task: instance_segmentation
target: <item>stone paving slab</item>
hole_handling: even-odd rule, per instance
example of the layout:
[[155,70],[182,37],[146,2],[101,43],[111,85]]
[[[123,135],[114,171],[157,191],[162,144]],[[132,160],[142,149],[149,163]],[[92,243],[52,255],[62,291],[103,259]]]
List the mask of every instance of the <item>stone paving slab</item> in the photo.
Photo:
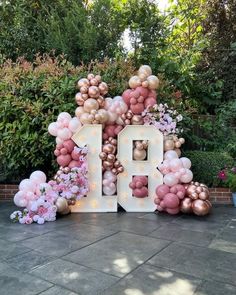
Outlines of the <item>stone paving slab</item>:
[[22,273],[22,272],[15,269],[11,269],[9,266],[4,263],[0,263],[0,294],[3,295],[20,295],[24,294],[31,295],[36,295],[52,286],[52,284],[41,279],[30,275]]
[[96,294],[114,284],[118,279],[117,277],[107,274],[79,265],[66,261],[59,259],[40,267],[35,270],[31,271],[30,273],[43,279],[46,279],[52,283],[57,284],[70,290],[76,292],[80,294]]
[[110,289],[107,290],[102,294],[107,295],[118,295],[122,294],[139,295],[143,294],[148,295],[181,295],[185,294],[192,295],[200,284],[201,280],[195,278],[190,276],[177,273],[161,268],[154,267],[149,265],[142,265],[135,270],[117,283]]
[[49,290],[44,291],[41,293],[39,294],[42,295],[78,295],[78,293],[73,292],[61,287],[57,286],[54,286],[48,289]]
[[204,281],[197,289],[194,295],[232,295],[236,294],[236,287],[231,285],[217,282],[213,281]]
[[149,237],[140,236],[135,234],[127,233],[123,232],[114,235],[82,249],[74,252],[63,257],[64,259],[84,265],[100,271],[122,277],[147,260],[152,256],[167,246],[170,242],[168,241],[160,240]]
[[201,279],[209,278],[213,278],[218,281],[231,284],[236,285],[236,267],[235,269],[236,261],[236,256],[231,253],[227,253],[222,251],[207,248],[203,247],[198,247],[191,245],[183,244],[174,242],[167,247],[147,262],[151,264],[184,274],[188,274],[197,277]]
[[208,246],[215,237],[216,235],[206,232],[195,231],[188,229],[182,229],[180,225],[171,223],[165,225],[150,233],[149,236],[167,240],[183,242],[183,243],[201,246]]

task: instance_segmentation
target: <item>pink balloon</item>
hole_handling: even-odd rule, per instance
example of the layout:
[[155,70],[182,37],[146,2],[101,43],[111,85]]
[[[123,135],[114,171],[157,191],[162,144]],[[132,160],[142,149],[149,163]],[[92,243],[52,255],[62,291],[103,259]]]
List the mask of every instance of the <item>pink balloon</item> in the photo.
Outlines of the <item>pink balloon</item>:
[[105,171],[103,175],[103,178],[106,179],[111,180],[109,181],[115,182],[117,179],[117,177],[113,172],[109,171]]
[[64,140],[60,139],[62,138],[56,137],[56,143],[59,144],[63,144]]
[[154,202],[157,206],[158,205],[160,204],[160,200],[157,196],[154,200]]
[[166,210],[167,212],[172,215],[178,214],[180,210],[178,206],[177,208],[172,208],[174,209],[168,208]]
[[68,153],[66,148],[62,148],[60,151],[61,156],[62,155],[66,155]]
[[61,155],[57,157],[57,162],[59,165],[60,166],[64,167],[68,166],[71,161],[72,160],[70,155],[68,154],[66,155]]
[[143,187],[143,183],[139,181],[137,181],[136,184],[136,188],[140,189],[141,188]]
[[132,93],[132,90],[130,89],[128,89],[124,91],[122,95],[122,97],[125,103],[129,106],[130,104],[130,100],[129,102],[130,98],[130,94]]
[[169,185],[167,186],[172,186],[178,183],[179,180],[175,177],[174,173],[169,173],[165,175],[163,179],[164,184]]
[[169,194],[166,194],[163,200],[166,207],[167,208],[171,208],[171,209],[175,208],[179,206],[179,199],[176,195],[172,193],[167,193]]
[[146,176],[134,176],[133,179],[134,182],[140,182],[144,185],[142,186],[146,186],[148,183],[148,177]]
[[178,154],[173,150],[168,150],[170,151],[166,151],[164,155],[164,159],[167,160],[171,160],[177,158],[178,158]]
[[54,154],[55,156],[59,156],[61,154],[59,150],[57,149],[55,149]]
[[116,190],[116,188],[111,189],[109,186],[103,186],[103,193],[106,195],[111,196],[115,194]]
[[181,160],[177,158],[173,158],[175,159],[171,159],[170,162],[170,167],[172,172],[178,172],[182,167],[183,169],[183,165]]
[[72,137],[72,133],[68,128],[64,128],[57,131],[59,132],[57,133],[59,138],[63,140],[67,140],[71,138]]
[[138,104],[131,105],[130,108],[133,113],[137,115],[142,113],[144,110],[144,104],[142,103],[136,103]]
[[145,99],[144,104],[145,108],[151,107],[156,104],[156,99],[155,99],[152,97],[147,97],[149,98]]
[[79,161],[81,156],[79,152],[78,154],[74,149],[71,154],[72,159],[78,161]]
[[[16,206],[20,207],[25,207],[27,203],[27,201],[25,199],[25,193],[22,191],[18,191],[15,195],[13,200]],[[23,206],[22,205],[23,202]]]
[[193,177],[193,174],[191,170],[187,169],[186,168],[185,174],[181,175],[180,180],[180,181],[184,183],[188,183],[192,181]]
[[68,125],[70,131],[73,133],[74,133],[81,127],[81,123],[77,117],[75,117],[71,119],[69,123],[69,127]]
[[143,86],[139,86],[136,88],[136,92],[137,90],[139,92],[139,96],[148,97],[149,92],[148,88],[142,87]]
[[71,153],[73,150],[75,146],[75,143],[70,139],[65,141],[64,140],[63,147],[65,147],[67,149],[68,153]]
[[140,189],[134,189],[133,192],[133,196],[137,197],[138,198],[143,198],[148,196],[148,191],[147,187],[143,186],[145,187],[143,187]]
[[180,158],[180,159],[182,163],[184,168],[190,169],[191,167],[191,162],[188,158],[184,157]]
[[69,113],[65,112],[61,112],[58,116],[57,121],[61,122],[66,119],[69,120],[71,120],[71,115]]
[[69,168],[73,168],[78,167],[80,166],[80,162],[78,161],[73,160],[71,161],[70,162],[68,166]]
[[158,211],[162,212],[164,210],[161,206],[157,205],[156,207]]
[[25,179],[21,181],[19,185],[19,190],[24,192],[28,192],[29,191],[34,192],[36,188],[36,184],[31,180],[29,179]]
[[160,199],[164,199],[163,198],[167,193],[169,193],[170,190],[168,185],[164,184],[160,185],[156,188],[156,194]]
[[58,129],[58,124],[55,122],[51,123],[50,123],[48,127],[48,131],[51,135],[56,136],[57,136],[57,134],[59,127]]

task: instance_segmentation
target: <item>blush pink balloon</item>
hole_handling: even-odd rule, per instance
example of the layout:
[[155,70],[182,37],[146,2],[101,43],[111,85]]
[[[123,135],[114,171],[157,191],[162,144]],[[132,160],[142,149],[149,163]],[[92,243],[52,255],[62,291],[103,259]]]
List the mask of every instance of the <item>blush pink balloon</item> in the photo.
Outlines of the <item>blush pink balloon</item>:
[[54,123],[50,123],[48,127],[48,131],[51,135],[56,136],[57,136],[58,130],[59,130],[58,125],[56,122],[52,122]]
[[14,199],[13,200],[16,206],[20,207],[25,207],[27,203],[26,199],[25,201],[25,204],[22,206],[20,205],[22,204],[21,201],[24,200],[25,196],[25,193],[23,191],[19,191],[14,195]]
[[182,163],[184,168],[190,169],[191,167],[191,163],[190,159],[189,159],[186,157],[181,157],[180,159]]
[[61,155],[57,157],[57,162],[59,165],[60,166],[64,167],[68,166],[71,161],[72,160],[70,155],[68,154],[66,155]]
[[60,139],[62,138],[56,137],[56,143],[59,144],[63,144],[64,140]]
[[187,169],[186,168],[185,174],[181,175],[180,180],[180,181],[184,183],[188,183],[192,181],[193,177],[193,174],[191,170]]
[[114,195],[116,191],[116,187],[112,189],[108,186],[103,186],[103,193],[106,195],[110,196]]
[[166,194],[170,192],[169,186],[165,184],[164,184],[157,186],[156,191],[156,195],[161,199],[163,199]]
[[72,133],[68,128],[64,128],[57,131],[59,132],[57,133],[59,138],[63,140],[67,140],[71,138],[72,137]]
[[182,167],[183,169],[183,165],[181,160],[177,158],[173,158],[175,159],[171,159],[170,162],[170,167],[172,172],[178,172]]
[[105,171],[103,175],[104,179],[107,179],[113,182],[115,182],[117,179],[117,177],[113,172],[109,171]]
[[178,154],[173,150],[168,150],[170,151],[166,151],[164,155],[164,159],[167,160],[171,160],[177,158],[178,158]]
[[29,179],[25,179],[21,181],[19,185],[19,190],[24,192],[28,192],[29,191],[34,192],[36,188],[36,184],[31,180]]
[[163,179],[164,184],[169,185],[167,186],[172,186],[178,183],[179,180],[175,177],[174,173],[169,173],[165,175]]
[[166,194],[163,200],[166,207],[167,208],[171,208],[171,209],[175,208],[179,206],[179,198],[177,197],[178,196],[172,193],[167,193],[169,194]]
[[57,121],[61,122],[66,119],[69,120],[71,120],[71,115],[69,113],[65,112],[61,112],[58,116]]
[[81,127],[81,123],[77,117],[75,117],[71,119],[69,123],[69,126],[68,127],[71,132],[74,133]]

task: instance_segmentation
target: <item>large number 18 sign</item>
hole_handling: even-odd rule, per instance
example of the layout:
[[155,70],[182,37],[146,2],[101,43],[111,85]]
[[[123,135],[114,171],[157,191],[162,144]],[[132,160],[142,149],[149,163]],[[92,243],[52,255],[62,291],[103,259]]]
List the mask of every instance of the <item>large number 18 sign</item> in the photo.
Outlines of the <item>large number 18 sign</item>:
[[[117,204],[119,204],[128,212],[153,212],[157,206],[154,204],[155,192],[155,188],[163,182],[162,175],[156,168],[163,161],[163,134],[152,126],[138,125],[128,125],[118,134],[118,158],[124,167],[124,172],[119,174],[117,182],[117,191],[116,195],[110,196],[106,196],[102,194],[102,163],[99,157],[102,147],[102,125],[84,125],[73,137],[74,142],[79,146],[87,145],[89,150],[88,157],[88,176],[90,191],[86,197],[79,201],[71,208],[72,212],[117,212]],[[129,187],[129,184],[132,180],[133,176],[143,175],[148,177],[148,196],[144,198],[137,198],[132,195],[132,191]],[[148,140],[148,146],[147,159],[143,161],[139,161],[133,160],[133,144],[135,140]]]

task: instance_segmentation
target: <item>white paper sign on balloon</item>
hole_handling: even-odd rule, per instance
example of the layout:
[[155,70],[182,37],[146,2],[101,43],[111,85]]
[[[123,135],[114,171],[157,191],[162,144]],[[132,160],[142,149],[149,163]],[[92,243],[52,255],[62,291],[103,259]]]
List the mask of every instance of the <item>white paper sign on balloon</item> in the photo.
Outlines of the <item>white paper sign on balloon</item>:
[[72,138],[75,143],[79,146],[88,146],[88,153],[87,157],[88,161],[88,178],[90,190],[87,196],[76,202],[75,206],[71,206],[71,212],[117,212],[117,196],[102,196],[102,165],[100,157],[99,159],[99,154],[102,148],[102,125],[83,125],[76,133]]
[[[156,168],[163,160],[163,134],[153,126],[137,125],[127,125],[118,135],[118,158],[124,167],[124,172],[118,176],[118,182],[117,186],[118,196],[118,203],[128,212],[151,212],[155,211],[156,207],[154,203],[155,194],[155,190],[157,186],[163,183],[163,178],[161,173]],[[132,190],[128,187],[134,175],[143,175],[148,176],[148,197],[142,198],[137,198],[132,195]],[[133,160],[133,142],[136,140],[148,140],[148,145],[147,160],[141,161]]]

